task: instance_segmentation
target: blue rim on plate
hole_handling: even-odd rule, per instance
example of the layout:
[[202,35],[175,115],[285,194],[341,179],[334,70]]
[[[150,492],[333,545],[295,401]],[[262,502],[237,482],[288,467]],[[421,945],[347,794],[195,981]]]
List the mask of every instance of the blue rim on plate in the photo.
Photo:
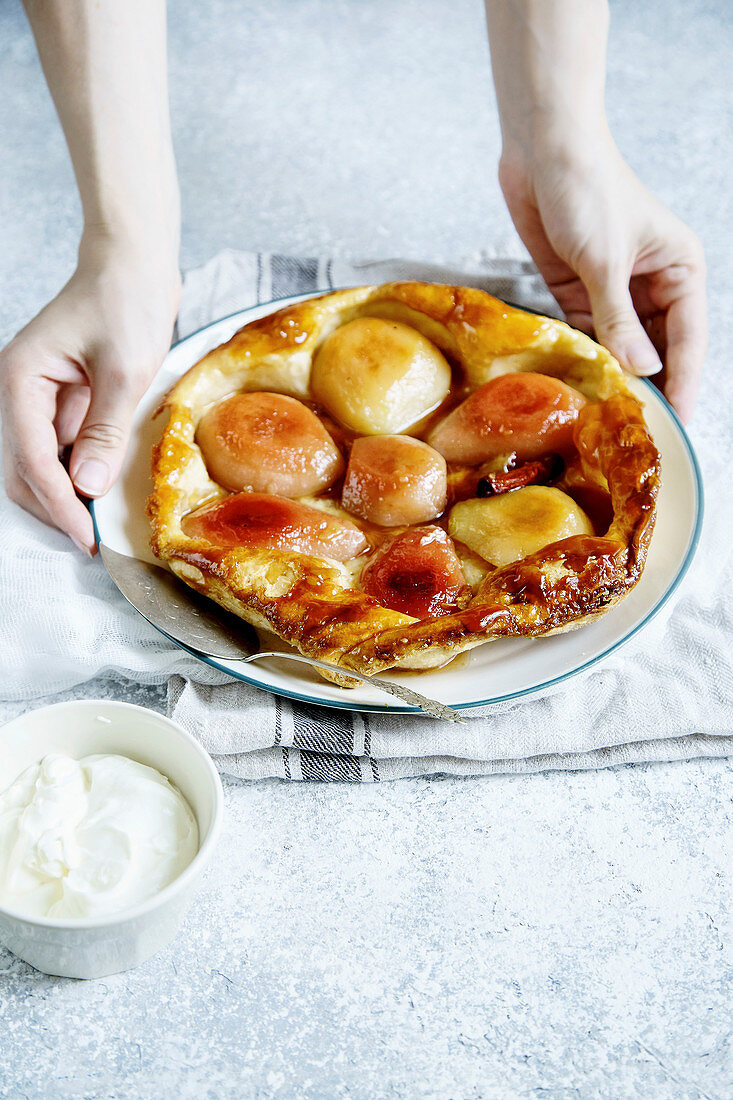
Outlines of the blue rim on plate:
[[[663,395],[649,379],[642,377],[642,381],[672,420],[685,447],[694,476],[695,488],[695,524],[683,559],[674,577],[664,592],[644,618],[610,646],[584,663],[560,675],[522,689],[496,697],[464,703],[454,702],[449,705],[455,710],[467,710],[513,700],[535,694],[571,679],[603,661],[626,644],[651,622],[666,604],[677,589],[690,567],[700,539],[704,513],[704,493],[701,469],[690,439],[678,415]],[[176,640],[159,627],[153,627],[175,645],[203,663],[229,676],[271,693],[300,702],[332,708],[371,713],[394,714],[399,713],[422,714],[418,708],[401,705],[374,704],[361,702],[356,706],[347,700],[325,699],[293,690],[267,684],[243,671],[236,671],[214,658],[206,656]],[[189,334],[171,346],[172,350],[213,326],[249,311],[247,306],[215,320]],[[321,293],[306,292],[302,294],[286,296],[248,308],[256,309],[269,305],[316,297]],[[89,506],[97,546],[102,541],[95,510],[95,501],[89,500]],[[534,312],[518,306],[526,312]]]

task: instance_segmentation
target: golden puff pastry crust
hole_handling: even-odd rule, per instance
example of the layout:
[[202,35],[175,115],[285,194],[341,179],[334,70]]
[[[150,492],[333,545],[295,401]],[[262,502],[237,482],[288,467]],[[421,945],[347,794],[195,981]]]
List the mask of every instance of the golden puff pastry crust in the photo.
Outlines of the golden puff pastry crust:
[[[645,424],[640,404],[627,389],[621,368],[609,352],[564,323],[518,310],[474,288],[406,282],[338,291],[291,305],[244,326],[226,343],[210,352],[171,389],[161,407],[169,416],[152,460],[153,491],[148,501],[153,551],[186,583],[257,627],[267,628],[305,654],[370,676],[390,667],[425,668],[441,666],[461,652],[498,637],[540,636],[576,628],[610,609],[628,593],[641,576],[653,528],[659,481],[659,456]],[[471,586],[459,609],[420,620],[384,606],[358,586],[369,553],[342,561],[282,549],[216,544],[216,539],[186,534],[183,523],[192,510],[226,496],[226,490],[212,480],[197,441],[197,427],[207,411],[232,394],[263,391],[283,394],[318,407],[311,385],[315,360],[322,399],[329,394],[327,373],[335,341],[331,340],[318,368],[318,352],[333,334],[360,318],[380,319],[413,329],[421,338],[420,356],[434,359],[429,391],[439,402],[447,363],[462,397],[495,378],[511,372],[537,372],[560,380],[587,398],[574,426],[574,456],[559,488],[603,495],[609,504],[607,519],[595,533],[567,537],[499,568],[460,545],[460,551]],[[329,494],[303,500],[324,513],[359,523]],[[396,429],[389,409],[378,432],[407,431],[423,439],[431,424]],[[409,376],[400,368],[399,386],[413,394]]]

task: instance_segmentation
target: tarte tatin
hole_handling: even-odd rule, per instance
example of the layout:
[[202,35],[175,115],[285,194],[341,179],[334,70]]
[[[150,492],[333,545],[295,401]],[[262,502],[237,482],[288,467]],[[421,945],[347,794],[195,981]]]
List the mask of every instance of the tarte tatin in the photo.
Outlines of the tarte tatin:
[[459,653],[498,637],[538,637],[578,627],[611,609],[641,577],[654,524],[660,457],[617,362],[609,352],[564,323],[513,308],[477,289],[420,283],[394,283],[339,291],[291,305],[248,324],[189,370],[164,399],[169,418],[153,454],[153,491],[148,501],[153,550],[184,582],[255,626],[269,629],[303,653],[370,676],[390,667],[424,669],[443,665]]

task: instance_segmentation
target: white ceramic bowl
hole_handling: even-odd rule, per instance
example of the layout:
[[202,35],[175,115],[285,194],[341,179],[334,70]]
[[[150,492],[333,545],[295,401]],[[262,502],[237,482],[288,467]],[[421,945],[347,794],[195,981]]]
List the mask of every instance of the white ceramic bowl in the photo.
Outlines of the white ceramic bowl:
[[221,826],[224,796],[218,774],[207,752],[177,724],[153,711],[124,702],[86,700],[61,703],[28,712],[0,728],[0,790],[6,789],[22,771],[49,753],[60,752],[76,758],[95,753],[116,753],[155,768],[173,782],[188,801],[196,817],[199,830],[199,850],[190,865],[160,893],[133,908],[98,918],[77,919],[37,918],[0,906],[0,941],[21,958],[45,973],[76,978],[97,978],[137,966],[167,944],[176,933],[204,869],[212,855]]

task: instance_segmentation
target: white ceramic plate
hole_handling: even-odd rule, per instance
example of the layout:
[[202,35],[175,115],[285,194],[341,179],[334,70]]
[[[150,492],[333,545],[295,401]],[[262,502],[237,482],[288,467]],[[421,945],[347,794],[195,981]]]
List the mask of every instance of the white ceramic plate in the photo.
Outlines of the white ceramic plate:
[[[578,674],[608,656],[645,626],[672,594],[689,567],[696,548],[702,520],[703,500],[700,471],[690,442],[673,410],[649,381],[631,378],[629,384],[644,406],[646,419],[662,458],[662,477],[656,526],[642,580],[620,605],[582,629],[544,639],[502,639],[463,654],[443,670],[421,673],[389,672],[389,676],[451,706],[468,708],[527,695]],[[136,413],[128,457],[120,478],[109,494],[94,503],[92,511],[98,539],[117,551],[153,561],[144,504],[150,491],[150,451],[162,428],[151,417],[167,389],[206,352],[226,340],[245,323],[310,295],[300,295],[235,313],[196,332],[173,347]],[[409,711],[367,685],[351,690],[337,688],[303,665],[271,659],[244,666],[205,658],[200,659],[244,681],[284,696],[333,707],[366,711]]]

